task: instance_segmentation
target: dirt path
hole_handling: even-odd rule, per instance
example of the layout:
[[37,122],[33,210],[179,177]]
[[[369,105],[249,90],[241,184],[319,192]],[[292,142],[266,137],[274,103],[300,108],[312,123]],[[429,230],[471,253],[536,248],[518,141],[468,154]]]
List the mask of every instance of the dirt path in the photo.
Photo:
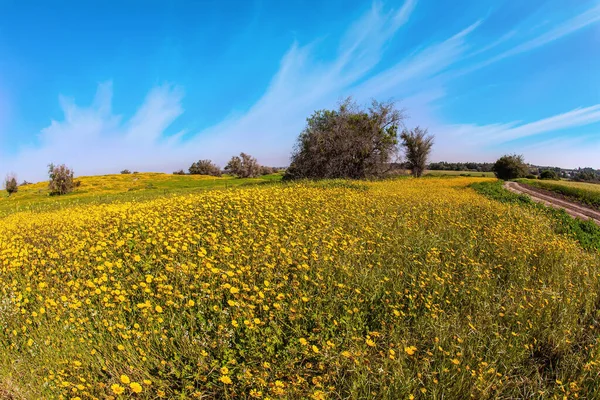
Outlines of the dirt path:
[[541,193],[537,190],[535,190],[528,186],[515,182],[506,182],[504,186],[509,191],[519,194],[526,194],[534,201],[545,205],[551,207],[559,209],[563,209],[570,215],[574,217],[586,220],[590,219],[600,226],[600,212],[584,205],[555,197],[549,194]]

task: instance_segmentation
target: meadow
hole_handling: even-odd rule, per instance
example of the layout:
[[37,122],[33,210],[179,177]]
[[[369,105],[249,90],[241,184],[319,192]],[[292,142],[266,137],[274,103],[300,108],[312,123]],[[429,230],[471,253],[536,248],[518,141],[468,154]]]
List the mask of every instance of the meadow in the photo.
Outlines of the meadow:
[[179,175],[160,173],[138,173],[134,174],[118,174],[94,176],[83,176],[75,179],[78,184],[71,193],[60,196],[49,196],[48,182],[42,182],[19,186],[18,192],[9,196],[5,191],[0,192],[0,217],[22,211],[45,211],[71,207],[78,205],[108,203],[119,201],[142,201],[164,196],[197,192],[206,190],[225,189],[241,186],[248,186],[272,183],[281,180],[282,174],[274,174],[253,178],[240,179],[226,175],[219,177],[200,175]]
[[529,179],[520,179],[519,182],[535,187],[553,192],[598,209],[600,209],[600,184],[568,181],[535,180]]
[[339,181],[287,183],[175,193],[130,201],[123,197],[109,203],[75,203],[58,209],[13,211],[0,220],[0,397],[83,399],[233,398],[394,399],[431,398],[599,398],[600,348],[597,342],[600,305],[600,252],[585,248],[570,234],[557,232],[554,220],[541,209],[487,197],[473,190],[471,184],[494,184],[493,178],[431,178],[423,179],[404,178],[379,182]]
[[493,177],[495,176],[493,172],[487,172],[465,171],[439,170],[426,170],[425,173],[426,176],[433,176],[437,177],[444,176],[454,176],[475,177]]

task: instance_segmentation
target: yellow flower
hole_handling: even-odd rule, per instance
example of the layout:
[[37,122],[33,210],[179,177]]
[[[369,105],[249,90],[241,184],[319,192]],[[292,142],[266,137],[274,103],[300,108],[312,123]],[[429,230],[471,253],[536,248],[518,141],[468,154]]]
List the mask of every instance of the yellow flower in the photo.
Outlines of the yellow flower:
[[225,375],[224,375],[219,378],[219,379],[221,382],[227,385],[232,384],[232,381],[229,376]]
[[134,261],[137,262],[141,261],[141,257],[139,255],[135,255],[134,257]]
[[224,368],[223,366],[220,370],[222,375],[228,375],[229,373],[229,372],[228,368],[224,366]]
[[417,350],[418,349],[414,346],[409,346],[411,347],[405,347],[404,350],[408,355],[412,356]]
[[124,384],[129,384],[131,382],[129,377],[126,375],[121,375],[120,377],[120,381]]
[[460,361],[457,359],[452,359],[451,362],[456,365],[460,364]]
[[299,341],[301,345],[307,345],[308,341],[304,338],[300,338]]
[[187,304],[190,308],[191,307],[195,305],[195,304],[194,300],[189,300]]
[[312,398],[315,400],[325,400],[325,394],[323,391],[317,390],[312,394]]
[[374,347],[376,345],[374,341],[372,339],[368,338],[367,340],[366,338],[366,344],[371,347]]
[[161,313],[163,312],[163,308],[159,305],[158,304],[155,308],[155,310],[157,313]]
[[314,346],[313,344],[312,349],[314,353],[319,353],[319,348],[315,345]]
[[235,287],[231,287],[230,289],[230,293],[233,294],[235,294],[239,293],[239,289]]
[[123,393],[124,392],[124,388],[121,385],[117,384],[113,384],[112,386],[111,384],[111,389],[113,392],[113,393],[118,395]]
[[132,382],[130,385],[131,390],[135,393],[139,393],[142,392],[142,387],[139,383],[135,382]]

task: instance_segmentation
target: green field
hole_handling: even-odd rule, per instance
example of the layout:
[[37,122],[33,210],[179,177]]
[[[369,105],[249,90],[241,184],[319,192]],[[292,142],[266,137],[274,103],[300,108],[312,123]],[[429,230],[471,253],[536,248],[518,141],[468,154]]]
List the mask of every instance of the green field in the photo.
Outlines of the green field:
[[426,170],[424,175],[433,176],[455,176],[478,177],[493,177],[495,176],[493,172],[487,172],[465,171],[459,171],[437,170]]
[[266,175],[256,178],[239,179],[231,176],[216,177],[200,175],[179,175],[159,173],[140,173],[136,174],[118,174],[98,176],[88,176],[78,177],[74,180],[80,184],[71,193],[61,196],[50,196],[48,188],[48,182],[42,182],[20,186],[18,192],[9,196],[5,190],[0,193],[0,217],[20,211],[43,211],[71,207],[76,205],[108,203],[118,201],[138,201],[149,200],[160,196],[192,193],[200,191],[218,189],[227,189],[242,186],[249,186],[267,184],[280,181],[283,175],[279,174]]
[[521,179],[518,182],[542,189],[548,190],[554,192],[590,206],[600,209],[600,184],[566,181],[563,180],[559,181],[543,180]]

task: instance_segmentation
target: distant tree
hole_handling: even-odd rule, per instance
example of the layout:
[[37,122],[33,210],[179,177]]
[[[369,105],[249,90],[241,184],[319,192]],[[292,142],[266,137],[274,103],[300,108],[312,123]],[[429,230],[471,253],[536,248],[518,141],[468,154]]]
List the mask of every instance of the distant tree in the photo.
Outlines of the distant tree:
[[18,185],[16,175],[11,173],[6,176],[5,181],[5,188],[9,195],[9,196],[18,191]]
[[523,156],[514,154],[515,155],[505,155],[496,161],[493,168],[493,171],[498,179],[508,180],[513,179],[522,178],[529,174],[529,170],[527,165],[525,164]]
[[199,160],[198,162],[194,162],[189,168],[189,173],[193,175],[204,175],[217,176],[221,176],[221,169],[210,160],[207,159],[203,160]]
[[184,170],[183,169],[179,169],[181,170],[175,171],[174,170],[173,175],[184,175],[186,174]]
[[260,174],[263,175],[268,175],[277,172],[277,171],[275,168],[266,166],[261,166],[260,169]]
[[127,169],[122,170],[120,173],[123,174],[131,174],[131,171]]
[[245,178],[256,177],[261,174],[261,167],[255,158],[247,154],[242,152],[239,156],[233,156],[226,166],[224,170],[228,173],[236,176],[240,178]]
[[572,179],[576,181],[591,182],[596,182],[600,181],[600,171],[597,171],[592,168],[586,167],[588,168],[580,168],[573,173]]
[[558,180],[560,179],[559,175],[556,171],[547,169],[547,170],[542,171],[540,175],[540,179],[545,180]]
[[343,178],[358,179],[381,176],[391,169],[390,165],[397,155],[397,136],[398,128],[405,118],[403,111],[396,109],[395,104],[373,101],[370,107],[366,109],[358,106],[350,97],[341,102],[336,110],[317,110],[307,120],[306,126],[299,136],[291,158],[291,163],[283,179],[302,179]]
[[57,166],[51,163],[48,167],[49,179],[50,177],[49,185],[50,195],[62,195],[71,192],[76,185],[75,184],[73,178],[74,174],[73,170],[65,166],[64,164]]
[[428,135],[427,129],[424,130],[419,127],[415,127],[412,131],[404,130],[401,135],[402,145],[405,150],[405,157],[407,161],[408,170],[410,169],[414,177],[420,177],[426,169],[427,164],[427,160],[431,151],[434,142],[434,138],[432,135]]

